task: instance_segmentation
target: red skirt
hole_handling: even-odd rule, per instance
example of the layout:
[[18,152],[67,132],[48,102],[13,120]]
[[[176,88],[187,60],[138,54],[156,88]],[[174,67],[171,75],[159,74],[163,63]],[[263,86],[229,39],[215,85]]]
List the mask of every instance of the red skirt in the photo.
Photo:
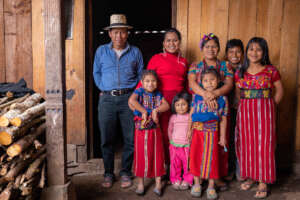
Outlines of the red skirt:
[[237,158],[238,158],[240,169],[240,174],[242,178],[249,178],[256,181],[260,181],[266,183],[272,183],[276,180],[275,157],[275,147],[276,143],[275,128],[275,112],[274,103],[272,98],[267,99],[241,99],[238,110],[237,118],[236,147]]
[[140,177],[149,177],[147,178],[159,177],[165,174],[164,161],[164,153],[162,137],[161,133],[160,128],[155,128],[157,129],[153,129],[145,130],[135,129],[134,150],[134,172],[135,176]]
[[[200,130],[193,127],[193,133],[191,145],[190,150],[190,161],[189,163],[190,171],[194,176],[198,176],[204,179],[216,179],[220,178],[219,167],[219,151],[220,145],[218,145],[219,139],[219,135],[217,126],[219,125],[215,121],[216,127],[212,129],[208,129]],[[199,123],[201,122],[196,122]]]

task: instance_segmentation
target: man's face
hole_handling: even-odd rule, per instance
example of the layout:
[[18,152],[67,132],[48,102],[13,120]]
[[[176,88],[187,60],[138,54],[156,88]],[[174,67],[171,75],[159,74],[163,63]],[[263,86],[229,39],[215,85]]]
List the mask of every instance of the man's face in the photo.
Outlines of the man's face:
[[111,28],[109,32],[109,37],[110,37],[113,44],[113,48],[118,49],[123,49],[125,48],[128,36],[128,32],[127,28]]

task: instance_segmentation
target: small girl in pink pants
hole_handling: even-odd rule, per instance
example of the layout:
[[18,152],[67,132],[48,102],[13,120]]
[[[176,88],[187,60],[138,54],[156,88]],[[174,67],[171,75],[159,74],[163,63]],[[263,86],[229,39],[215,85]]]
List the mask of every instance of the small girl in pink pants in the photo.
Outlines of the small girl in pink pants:
[[187,190],[193,183],[193,175],[188,172],[188,161],[190,144],[187,138],[188,127],[189,117],[189,112],[191,97],[188,93],[182,92],[177,94],[174,98],[172,102],[172,111],[174,114],[170,117],[168,129],[168,134],[170,142],[169,151],[170,149],[170,180],[175,190]]

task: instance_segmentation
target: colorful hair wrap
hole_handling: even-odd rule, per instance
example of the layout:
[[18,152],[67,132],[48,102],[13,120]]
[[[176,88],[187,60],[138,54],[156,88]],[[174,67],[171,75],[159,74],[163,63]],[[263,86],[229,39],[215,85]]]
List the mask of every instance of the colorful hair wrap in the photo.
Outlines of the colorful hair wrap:
[[200,44],[199,45],[201,50],[203,50],[203,47],[202,46],[205,41],[213,39],[215,37],[217,37],[212,33],[208,33],[210,34],[204,34],[201,40],[200,39]]

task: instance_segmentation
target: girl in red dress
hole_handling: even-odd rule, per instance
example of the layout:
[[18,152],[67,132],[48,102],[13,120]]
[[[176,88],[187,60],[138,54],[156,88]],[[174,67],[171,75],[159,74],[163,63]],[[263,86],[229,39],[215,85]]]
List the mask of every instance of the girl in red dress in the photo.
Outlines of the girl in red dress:
[[161,176],[165,174],[164,162],[163,145],[162,136],[159,125],[158,114],[166,111],[169,109],[169,105],[162,95],[157,89],[157,76],[154,70],[145,70],[142,75],[142,87],[135,90],[129,99],[129,104],[134,108],[135,122],[134,156],[134,172],[137,177],[138,184],[136,192],[139,196],[144,194],[144,177],[153,178],[155,177],[156,185],[154,191],[154,193],[160,196],[162,187],[161,182]]
[[[275,106],[281,101],[283,94],[283,89],[279,72],[275,67],[271,65],[269,58],[267,42],[262,38],[254,37],[247,43],[245,60],[240,70],[236,71],[235,76],[237,95],[240,99],[238,108],[237,121],[237,129],[236,150],[240,168],[240,175],[247,180],[241,184],[241,190],[249,190],[255,182],[259,183],[258,188],[254,197],[257,198],[265,198],[267,195],[267,184],[273,183],[276,179],[275,158],[276,135],[275,124],[276,119],[275,110]],[[271,95],[274,88],[275,90],[274,96]]]

